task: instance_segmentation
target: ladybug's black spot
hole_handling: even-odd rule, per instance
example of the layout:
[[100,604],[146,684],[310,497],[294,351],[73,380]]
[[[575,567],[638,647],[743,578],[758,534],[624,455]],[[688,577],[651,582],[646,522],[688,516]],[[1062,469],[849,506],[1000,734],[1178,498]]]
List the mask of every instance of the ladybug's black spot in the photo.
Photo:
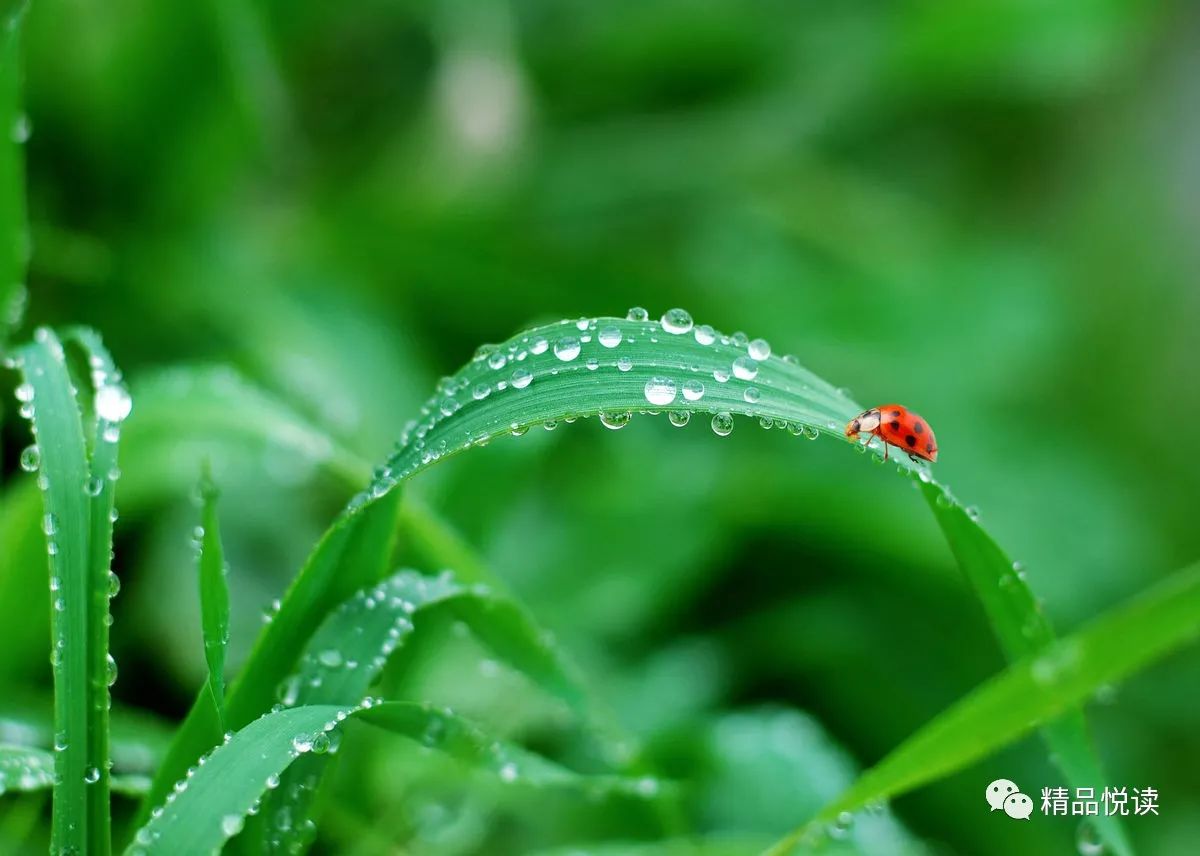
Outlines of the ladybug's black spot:
[[932,441],[926,443],[925,447],[925,451],[930,454],[933,454],[934,448]]
[[895,420],[890,423],[890,427],[893,431],[898,432],[900,431],[900,422],[897,420]]
[[916,439],[913,435],[909,434],[910,435],[906,435],[905,440],[906,444],[911,447],[916,445]]
[[918,420],[914,423],[913,427],[915,434],[920,434],[924,433],[925,427],[922,422]]
[[900,410],[893,410],[892,413],[893,418],[897,419],[897,420],[901,418],[902,414]]

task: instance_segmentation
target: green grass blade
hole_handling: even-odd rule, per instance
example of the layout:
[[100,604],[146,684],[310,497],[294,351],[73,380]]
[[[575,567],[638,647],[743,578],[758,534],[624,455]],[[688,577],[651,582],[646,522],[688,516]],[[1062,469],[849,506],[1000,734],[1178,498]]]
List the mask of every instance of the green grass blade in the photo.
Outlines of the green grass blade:
[[[971,517],[961,505],[948,501],[944,487],[924,482],[922,491],[963,573],[967,577],[989,618],[1007,658],[1014,662],[1030,656],[1052,644],[1056,636],[1048,620],[1025,580],[1023,572],[1002,549]],[[1042,735],[1056,764],[1072,785],[1102,788],[1107,781],[1089,735],[1086,720],[1081,711],[1071,711],[1043,726]],[[1118,816],[1101,815],[1094,820],[1095,828],[1111,852],[1123,856],[1134,852]]]
[[[398,491],[359,511],[343,514],[323,537],[284,596],[281,607],[259,637],[243,669],[231,687],[226,700],[227,727],[237,729],[274,704],[276,689],[293,668],[307,641],[327,611],[350,596],[358,589],[382,578],[394,545],[396,510],[400,498]],[[143,805],[143,815],[169,793],[171,787],[199,757],[213,747],[211,717],[194,707],[178,732],[166,761],[157,773],[151,792]]]
[[1200,635],[1200,563],[1177,573],[1078,631],[1015,663],[942,713],[903,743],[818,814],[816,818],[771,849],[771,854],[784,854],[809,837],[818,838],[824,825],[833,821],[842,812],[855,810],[872,801],[901,794],[955,771],[1018,738],[1040,723],[1048,722],[1089,698],[1101,686],[1116,682]]
[[[431,579],[412,571],[401,571],[374,587],[360,591],[331,613],[312,637],[295,673],[285,681],[284,705],[353,704],[364,696],[393,652],[403,644],[424,612],[443,609],[465,624],[495,654],[588,719],[585,691],[570,667],[517,604],[479,587],[464,588],[447,573]],[[288,820],[286,827],[269,826],[264,837],[269,849],[290,853],[305,842],[311,827],[302,822],[310,815],[314,791],[309,782],[319,781],[327,762],[323,756],[300,758],[268,800],[267,824],[284,812]]]
[[205,758],[192,775],[181,781],[164,804],[138,832],[127,853],[146,855],[213,852],[242,829],[245,817],[259,806],[262,794],[278,785],[280,776],[297,759],[310,752],[335,752],[340,739],[335,730],[344,719],[359,718],[414,740],[476,768],[492,771],[503,780],[537,786],[585,787],[596,793],[614,792],[644,799],[641,782],[609,776],[583,776],[519,748],[496,740],[450,712],[415,703],[366,701],[357,706],[316,705],[286,709],[264,715],[246,726]]
[[41,749],[24,746],[0,745],[0,796],[10,791],[33,791],[52,787],[54,781],[55,759],[53,753]]
[[[782,427],[811,438],[824,433],[843,440],[843,425],[862,408],[837,389],[797,364],[794,358],[769,355],[760,360],[751,358],[764,353],[740,336],[724,336],[679,315],[656,323],[631,310],[631,319],[602,318],[565,321],[529,330],[497,346],[484,346],[463,370],[442,382],[418,419],[407,425],[396,452],[380,472],[369,494],[379,493],[438,460],[510,433],[519,434],[538,423],[551,428],[560,422],[598,414],[606,426],[619,429],[634,412],[669,412],[676,425],[701,413],[719,435],[731,431],[733,413],[753,417],[766,427]],[[1007,656],[1012,660],[1049,643],[1055,637],[1025,582],[1013,573],[1012,564],[945,487],[934,482],[927,467],[899,454],[891,456],[900,472],[919,479],[965,573],[971,580]],[[1103,779],[1081,712],[1047,726],[1046,739],[1072,784],[1094,784]],[[1111,818],[1099,828],[1117,854],[1131,852],[1121,828]]]
[[80,411],[61,342],[50,330],[40,328],[34,342],[18,350],[18,363],[25,379],[18,393],[31,420],[40,454],[39,484],[43,486],[44,510],[43,526],[49,558],[53,604],[53,653],[55,686],[56,782],[54,793],[53,839],[55,848],[101,853],[109,850],[108,741],[108,688],[115,669],[107,653],[107,630],[112,493],[119,424],[128,413],[129,400],[103,351],[95,352],[96,410],[100,415],[94,458],[90,460]]
[[226,577],[227,569],[220,535],[217,508],[218,491],[206,468],[199,485],[201,501],[201,524],[197,533],[199,553],[197,557],[203,637],[208,676],[206,684],[223,730],[224,712],[224,671],[229,632],[229,596]]

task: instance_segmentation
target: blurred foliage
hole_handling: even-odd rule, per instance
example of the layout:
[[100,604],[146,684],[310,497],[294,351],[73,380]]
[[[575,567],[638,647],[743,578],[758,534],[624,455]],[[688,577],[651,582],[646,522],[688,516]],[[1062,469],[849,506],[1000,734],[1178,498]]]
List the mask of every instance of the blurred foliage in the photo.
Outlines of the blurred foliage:
[[[865,401],[903,400],[932,420],[942,446],[938,476],[979,505],[990,530],[1021,562],[1061,632],[1200,555],[1200,464],[1182,427],[1200,420],[1194,349],[1200,316],[1197,270],[1200,15],[1193,4],[1097,0],[878,4],[724,0],[285,3],[39,0],[27,12],[24,45],[31,264],[25,324],[86,322],[100,330],[135,388],[129,436],[138,430],[137,386],[179,363],[229,364],[370,462],[379,462],[439,377],[458,368],[480,344],[549,318],[684,305],[700,320],[762,336]],[[688,817],[713,840],[767,841],[1002,665],[1000,649],[920,500],[899,481],[830,446],[740,427],[728,438],[638,418],[617,436],[592,423],[495,443],[423,474],[409,490],[451,520],[543,625],[551,627],[666,773],[694,783]],[[117,705],[177,721],[205,675],[187,493],[207,453],[222,492],[222,535],[231,573],[230,667],[243,663],[265,606],[279,594],[353,487],[303,463],[303,444],[258,447],[215,436],[150,457],[123,448],[114,639]],[[663,836],[658,820],[623,807],[484,784],[377,731],[358,727],[346,742],[317,846],[325,852],[381,852],[399,840],[415,853],[499,853]],[[1200,838],[1200,739],[1192,729],[1200,661],[1185,654],[1102,696],[1091,716],[1113,782],[1161,790],[1163,817],[1129,819],[1136,847],[1171,853]],[[1038,787],[1060,784],[1040,742],[1030,739],[893,805],[909,836],[962,852],[1061,852],[1075,841],[1073,822],[1001,823],[982,806],[982,786],[1000,776]],[[25,427],[5,419],[0,531],[0,675],[24,697],[49,697],[47,595],[38,573],[37,498],[16,463]],[[452,703],[503,733],[555,743],[537,696],[446,627],[444,645],[426,645],[407,692]],[[33,793],[0,802],[0,841],[40,847],[44,798]]]

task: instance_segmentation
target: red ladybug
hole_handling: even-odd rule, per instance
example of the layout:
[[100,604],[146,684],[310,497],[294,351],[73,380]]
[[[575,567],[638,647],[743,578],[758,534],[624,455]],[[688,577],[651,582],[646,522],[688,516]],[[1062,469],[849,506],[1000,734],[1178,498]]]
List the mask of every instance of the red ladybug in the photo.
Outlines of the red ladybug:
[[850,421],[844,431],[847,438],[856,439],[862,431],[884,439],[884,461],[888,456],[888,445],[894,445],[909,453],[910,457],[918,457],[936,463],[938,450],[934,432],[923,418],[899,404],[885,404],[865,411]]

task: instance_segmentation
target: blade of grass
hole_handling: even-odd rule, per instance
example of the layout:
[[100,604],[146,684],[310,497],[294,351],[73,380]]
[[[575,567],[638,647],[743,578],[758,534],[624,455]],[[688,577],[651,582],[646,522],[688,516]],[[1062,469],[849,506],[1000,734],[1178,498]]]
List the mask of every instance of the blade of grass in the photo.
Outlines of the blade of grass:
[[[396,649],[403,644],[424,612],[447,611],[465,624],[491,651],[579,713],[586,720],[591,718],[584,689],[570,667],[517,604],[479,587],[464,588],[447,573],[432,579],[407,569],[352,597],[331,613],[310,640],[297,672],[287,678],[284,705],[353,704],[363,697]],[[325,756],[299,758],[267,800],[265,843],[272,851],[293,852],[305,845],[313,827],[302,822],[311,814],[315,786],[326,768]],[[288,820],[285,828],[272,823],[283,810]]]
[[[948,501],[945,489],[931,483],[922,483],[922,492],[950,547],[959,566],[973,587],[1010,663],[1030,656],[1054,643],[1055,635],[1050,623],[1023,577],[1021,570],[992,538],[977,524],[960,504]],[[1042,736],[1058,766],[1070,782],[1089,787],[1103,788],[1107,781],[1092,743],[1082,711],[1070,711],[1043,726]],[[1127,856],[1133,852],[1124,827],[1116,815],[1095,818],[1095,827],[1107,847],[1118,856]]]
[[227,569],[220,535],[217,508],[218,492],[206,464],[199,486],[201,502],[201,524],[197,532],[198,544],[197,558],[203,638],[208,674],[206,686],[212,697],[218,721],[224,731],[224,670],[229,633],[229,596],[226,579]]
[[[400,497],[398,491],[359,511],[343,514],[322,538],[283,598],[281,608],[259,637],[247,661],[228,693],[225,710],[228,728],[238,729],[274,704],[276,688],[292,670],[306,642],[328,610],[360,588],[381,578],[393,551],[396,510]],[[199,708],[204,705],[203,696],[178,731],[168,757],[156,775],[151,792],[143,804],[141,818],[167,795],[173,783],[182,777],[188,766],[212,747],[211,717]]]
[[1015,663],[943,712],[865,773],[843,794],[823,808],[814,819],[771,848],[772,856],[790,853],[799,843],[815,843],[840,813],[855,810],[870,802],[904,793],[955,771],[1019,737],[1089,698],[1101,686],[1116,682],[1200,635],[1200,562],[1178,572],[1076,632]]
[[348,718],[359,718],[444,753],[471,766],[494,773],[506,782],[521,782],[533,786],[585,787],[592,793],[618,793],[645,800],[639,781],[609,776],[583,776],[522,749],[494,739],[450,712],[411,702],[364,702],[357,707],[322,705],[291,708],[269,713],[247,725],[214,751],[170,795],[165,803],[137,833],[127,853],[145,856],[214,851],[243,828],[244,819],[291,764],[307,753],[336,751],[339,738],[335,729]]
[[[61,342],[50,330],[41,328],[32,343],[17,350],[17,362],[25,380],[18,393],[30,418],[40,454],[39,484],[43,487],[45,531],[53,594],[53,653],[55,686],[56,778],[54,793],[53,845],[59,850],[74,848],[80,852],[105,853],[110,849],[108,777],[108,689],[115,670],[107,652],[107,608],[110,589],[108,560],[111,535],[112,482],[120,422],[128,412],[128,397],[115,378],[96,388],[97,411],[101,416],[93,460],[89,460],[81,414]],[[102,351],[94,355],[102,367],[108,357]],[[98,377],[111,377],[98,368]]]
[[[823,433],[844,440],[841,426],[863,409],[836,388],[799,366],[794,358],[773,356],[762,344],[692,326],[691,317],[674,309],[657,322],[646,319],[644,310],[631,310],[628,319],[600,318],[565,321],[529,330],[499,345],[481,347],[470,364],[442,382],[417,419],[407,425],[397,449],[362,500],[378,494],[441,459],[505,435],[522,433],[532,426],[597,415],[610,429],[624,426],[633,412],[670,412],[673,423],[687,422],[693,413],[712,414],[712,429],[721,436],[733,429],[732,413],[755,417],[765,427],[783,427],[813,439]],[[919,480],[937,516],[964,571],[980,594],[986,613],[1010,660],[1047,644],[1054,636],[1028,587],[987,534],[945,487],[933,481],[928,468],[899,454],[892,457],[899,472]],[[1048,726],[1045,734],[1054,758],[1074,785],[1094,785],[1104,780],[1080,712]],[[1122,829],[1112,817],[1098,827],[1108,844],[1120,855],[1131,852]]]

